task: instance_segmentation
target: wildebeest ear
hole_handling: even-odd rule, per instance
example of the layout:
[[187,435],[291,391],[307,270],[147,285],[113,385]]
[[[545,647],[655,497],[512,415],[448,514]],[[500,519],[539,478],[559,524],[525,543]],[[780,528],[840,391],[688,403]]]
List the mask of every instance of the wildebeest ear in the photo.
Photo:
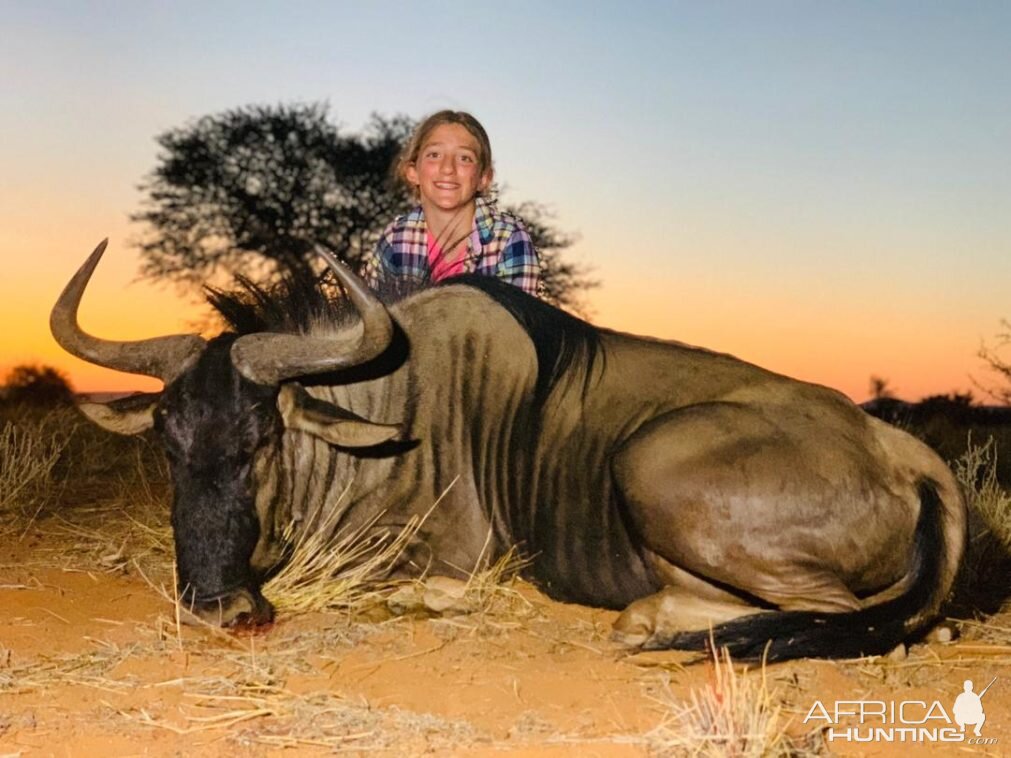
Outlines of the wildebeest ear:
[[160,397],[160,393],[138,393],[133,395],[106,403],[90,402],[81,402],[78,406],[82,413],[98,425],[110,431],[126,435],[137,435],[153,427],[154,421],[154,412]]
[[337,446],[351,448],[371,447],[389,441],[401,433],[400,425],[374,423],[336,405],[314,398],[302,387],[294,382],[282,386],[278,396],[277,405],[286,427],[306,432]]

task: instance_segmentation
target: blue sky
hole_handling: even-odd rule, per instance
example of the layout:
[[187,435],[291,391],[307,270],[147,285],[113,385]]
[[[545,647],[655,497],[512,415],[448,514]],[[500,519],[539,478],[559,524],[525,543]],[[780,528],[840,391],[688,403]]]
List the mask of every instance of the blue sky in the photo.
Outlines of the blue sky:
[[172,297],[129,282],[136,265],[126,218],[141,199],[135,187],[156,161],[155,135],[196,117],[245,104],[327,100],[335,121],[357,131],[373,112],[419,116],[446,106],[473,111],[491,133],[499,177],[512,200],[534,199],[555,209],[558,225],[580,235],[571,257],[591,264],[603,286],[589,296],[596,323],[730,351],[773,369],[837,387],[862,400],[871,372],[887,377],[907,397],[964,388],[983,371],[975,353],[1011,308],[1011,5],[997,2],[893,2],[533,3],[0,2],[4,44],[0,52],[0,171],[0,256],[17,264],[0,293],[25,326],[0,345],[0,364],[59,354],[45,343],[45,312],[65,278],[100,237],[111,235],[107,309],[153,303],[172,330]]

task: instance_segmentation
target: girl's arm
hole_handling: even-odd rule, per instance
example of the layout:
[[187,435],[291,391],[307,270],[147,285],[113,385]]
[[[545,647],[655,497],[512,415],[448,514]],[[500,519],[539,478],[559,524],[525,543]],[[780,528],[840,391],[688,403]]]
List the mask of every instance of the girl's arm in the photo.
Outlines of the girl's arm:
[[367,259],[362,270],[362,276],[368,286],[375,290],[379,288],[382,282],[392,275],[392,256],[394,251],[391,241],[391,227],[387,228],[379,239],[373,252]]

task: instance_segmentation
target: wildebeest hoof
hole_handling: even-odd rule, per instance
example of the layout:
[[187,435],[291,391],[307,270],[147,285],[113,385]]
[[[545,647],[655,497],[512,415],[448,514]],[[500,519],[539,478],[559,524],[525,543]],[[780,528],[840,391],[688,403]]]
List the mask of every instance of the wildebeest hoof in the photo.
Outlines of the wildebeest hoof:
[[468,583],[460,580],[442,576],[435,576],[426,580],[423,601],[426,608],[435,613],[446,615],[467,614],[478,610],[478,606],[474,599],[467,596]]
[[959,635],[957,627],[949,621],[945,621],[938,624],[930,630],[926,637],[928,641],[945,644],[953,642]]
[[615,622],[612,639],[620,643],[648,650],[668,649],[680,633],[702,631],[747,614],[757,611],[741,604],[695,597],[683,590],[668,586],[652,595],[636,600],[627,607]]
[[472,597],[468,597],[468,584],[463,581],[443,576],[434,576],[420,582],[404,585],[391,594],[386,601],[387,606],[394,615],[454,615],[470,613],[478,610],[478,604]]
[[186,624],[208,624],[221,627],[254,627],[270,623],[274,617],[274,610],[272,605],[259,591],[242,588],[229,595],[222,595],[211,600],[197,601],[181,607],[180,619]]
[[395,615],[400,616],[420,613],[425,610],[425,604],[423,600],[421,588],[414,584],[407,584],[400,587],[386,598],[387,608]]
[[628,606],[614,623],[611,636],[612,641],[630,648],[640,648],[646,645],[654,636],[656,629],[656,602],[651,597],[638,600]]
[[890,660],[895,661],[901,661],[906,659],[908,655],[908,650],[905,643],[900,643],[888,653],[886,657]]
[[637,630],[625,631],[614,628],[610,637],[611,641],[628,648],[641,648],[651,636],[644,630]]

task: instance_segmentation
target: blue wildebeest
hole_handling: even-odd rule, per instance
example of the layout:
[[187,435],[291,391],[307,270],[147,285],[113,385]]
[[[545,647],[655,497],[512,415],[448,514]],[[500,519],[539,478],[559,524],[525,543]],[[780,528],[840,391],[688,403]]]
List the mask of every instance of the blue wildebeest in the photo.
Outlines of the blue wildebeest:
[[529,575],[554,598],[624,610],[615,624],[615,637],[631,646],[700,649],[710,637],[739,656],[783,658],[882,653],[927,627],[952,585],[965,540],[965,507],[951,472],[933,452],[911,436],[866,415],[836,391],[783,377],[721,353],[599,329],[493,279],[466,278],[415,293],[388,307],[328,253],[321,252],[353,305],[352,319],[341,322],[323,295],[294,287],[281,296],[247,288],[247,298],[212,292],[212,299],[233,329],[209,341],[190,334],[116,343],[85,334],[77,323],[78,304],[105,247],[103,242],[70,281],[51,313],[52,333],[66,350],[93,363],[163,379],[163,393],[118,404],[84,404],[83,412],[118,433],[138,433],[153,426],[165,446],[174,486],[172,515],[179,579],[196,614],[221,624],[266,622],[274,612],[259,590],[265,573],[277,564],[284,525],[329,508],[341,508],[340,524],[364,524],[385,508],[388,524],[426,512],[455,479],[408,553],[403,570],[457,575],[478,563],[490,533],[490,560],[517,544],[533,559]]

